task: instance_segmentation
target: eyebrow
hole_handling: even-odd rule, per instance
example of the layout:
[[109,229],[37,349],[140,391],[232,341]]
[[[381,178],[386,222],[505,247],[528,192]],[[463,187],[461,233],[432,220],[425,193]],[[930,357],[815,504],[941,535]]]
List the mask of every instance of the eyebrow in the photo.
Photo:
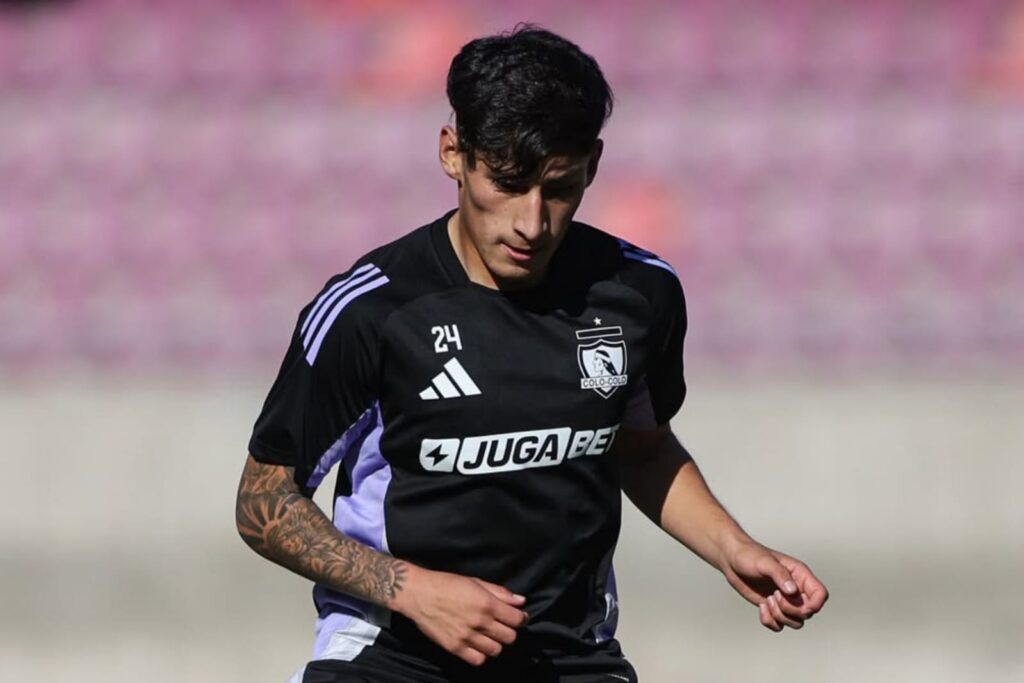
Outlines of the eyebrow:
[[576,173],[568,173],[556,176],[552,176],[542,179],[541,184],[556,184],[568,182],[574,182],[578,179]]
[[586,170],[586,164],[582,163],[578,163],[573,165],[559,168],[557,174],[539,178],[523,178],[514,174],[500,173],[495,173],[492,168],[487,168],[487,176],[497,182],[508,182],[518,184],[531,185],[529,184],[552,185],[564,184],[575,181],[578,174]]
[[556,175],[549,175],[548,177],[540,179],[542,183],[551,182],[556,183],[567,179],[578,174],[586,169],[586,164],[578,164],[561,170],[561,172]]

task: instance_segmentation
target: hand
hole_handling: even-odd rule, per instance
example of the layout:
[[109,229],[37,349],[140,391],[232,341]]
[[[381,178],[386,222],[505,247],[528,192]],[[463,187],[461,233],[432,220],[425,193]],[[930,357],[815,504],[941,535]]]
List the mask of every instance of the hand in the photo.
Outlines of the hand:
[[829,596],[827,589],[805,564],[787,555],[771,550],[752,541],[746,541],[735,546],[723,554],[721,568],[729,583],[743,597],[758,607],[761,623],[772,631],[779,632],[786,626],[795,629],[801,628],[805,621],[821,610]]
[[448,652],[475,666],[480,666],[489,658],[498,656],[504,647],[514,642],[517,636],[516,629],[527,620],[528,616],[521,608],[525,603],[525,597],[514,594],[501,586],[478,579],[449,573],[432,571],[408,565],[407,583],[393,601],[392,608],[412,620],[427,637]]

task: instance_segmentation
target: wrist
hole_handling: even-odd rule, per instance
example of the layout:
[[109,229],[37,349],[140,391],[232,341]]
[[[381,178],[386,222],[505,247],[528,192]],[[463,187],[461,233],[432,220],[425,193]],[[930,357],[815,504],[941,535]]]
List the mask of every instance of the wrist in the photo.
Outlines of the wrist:
[[716,540],[716,545],[718,550],[715,564],[720,571],[725,572],[727,568],[731,566],[731,559],[742,549],[751,545],[759,545],[751,537],[744,532],[740,528],[736,528],[723,531]]
[[416,592],[416,588],[422,581],[424,574],[428,571],[411,563],[396,559],[393,566],[393,573],[395,577],[393,593],[389,600],[383,606],[392,611],[408,617],[412,599]]

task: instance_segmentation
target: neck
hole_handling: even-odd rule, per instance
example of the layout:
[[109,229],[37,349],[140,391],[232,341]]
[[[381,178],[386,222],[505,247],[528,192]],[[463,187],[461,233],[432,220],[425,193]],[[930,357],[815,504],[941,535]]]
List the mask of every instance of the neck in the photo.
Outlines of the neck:
[[493,289],[502,289],[485,265],[476,248],[468,237],[467,232],[462,223],[462,210],[457,210],[450,218],[447,225],[448,236],[457,257],[471,282]]

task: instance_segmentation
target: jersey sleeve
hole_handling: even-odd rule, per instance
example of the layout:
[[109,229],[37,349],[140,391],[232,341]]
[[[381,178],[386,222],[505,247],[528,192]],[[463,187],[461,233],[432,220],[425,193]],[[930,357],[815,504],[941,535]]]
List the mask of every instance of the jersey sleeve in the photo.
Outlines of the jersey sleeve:
[[623,426],[635,428],[652,428],[666,424],[678,412],[685,398],[686,390],[683,362],[683,345],[687,327],[687,319],[684,294],[678,279],[673,272],[668,274],[660,273],[658,285],[651,299],[652,312],[650,353],[643,377],[634,387],[630,396],[623,422]]
[[357,303],[356,299],[365,297],[370,291],[387,283],[387,278],[377,268],[363,268],[332,279],[314,301],[301,312],[280,370],[255,423],[249,443],[249,451],[256,461],[294,467],[296,483],[310,495],[330,469],[344,457],[346,449],[370,429],[372,408],[376,403],[379,373],[378,342],[371,315],[366,312],[366,299]]

